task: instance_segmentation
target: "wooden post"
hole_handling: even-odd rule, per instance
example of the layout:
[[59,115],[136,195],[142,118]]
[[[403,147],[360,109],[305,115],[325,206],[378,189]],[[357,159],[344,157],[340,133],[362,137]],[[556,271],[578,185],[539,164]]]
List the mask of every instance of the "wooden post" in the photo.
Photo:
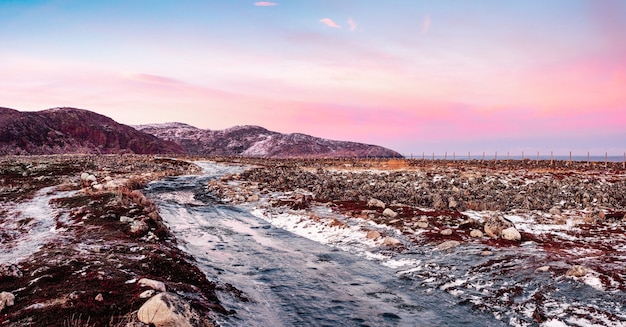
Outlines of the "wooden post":
[[623,169],[626,169],[626,152],[624,152],[623,159]]
[[536,161],[538,164],[539,160],[539,151],[537,151]]
[[572,162],[572,153],[570,150],[569,155],[569,163],[571,166]]
[[447,150],[444,154],[444,160],[447,160]]
[[608,162],[608,152],[605,152],[605,169],[607,168]]
[[470,151],[468,151],[468,162],[472,160],[471,159]]
[[524,151],[522,151],[522,156],[521,159],[523,163],[524,160]]
[[485,153],[483,150],[481,163],[484,162],[485,157]]
[[497,151],[495,151],[495,155],[494,159],[497,163],[498,158],[497,157]]
[[455,152],[453,152],[453,162],[457,161],[456,160]]
[[509,162],[509,153],[507,150],[507,162],[506,160],[508,166]]

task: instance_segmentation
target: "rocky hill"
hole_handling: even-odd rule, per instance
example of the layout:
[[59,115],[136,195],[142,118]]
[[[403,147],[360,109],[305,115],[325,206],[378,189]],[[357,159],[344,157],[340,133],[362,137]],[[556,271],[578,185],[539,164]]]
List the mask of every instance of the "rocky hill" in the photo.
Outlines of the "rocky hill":
[[161,140],[154,136],[137,130],[129,126],[120,124],[105,116],[90,111],[72,108],[57,108],[34,112],[23,112],[6,108],[0,108],[0,155],[17,154],[23,155],[32,154],[88,153],[95,154],[124,153],[149,154],[181,154],[185,152],[177,143]]
[[179,143],[189,154],[198,155],[236,155],[256,157],[276,157],[281,158],[298,157],[402,157],[399,153],[383,147],[353,142],[337,141],[320,138],[298,133],[286,134],[270,131],[260,126],[237,126],[223,130],[205,130],[181,123],[168,123],[164,124],[142,125],[134,126],[139,130],[149,133],[162,139]]

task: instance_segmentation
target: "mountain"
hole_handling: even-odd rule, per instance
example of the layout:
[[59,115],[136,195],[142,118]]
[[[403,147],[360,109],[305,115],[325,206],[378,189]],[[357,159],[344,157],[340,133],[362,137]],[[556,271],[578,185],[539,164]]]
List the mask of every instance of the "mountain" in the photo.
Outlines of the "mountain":
[[105,116],[85,110],[72,108],[56,108],[34,112],[23,112],[6,108],[0,108],[0,155],[15,154],[47,154],[80,153],[103,154],[118,153],[155,154],[183,154],[184,150],[176,143],[162,140],[152,135],[137,130],[129,126],[120,124]]
[[133,127],[163,139],[175,142],[181,145],[187,153],[195,155],[233,155],[267,157],[372,157],[403,157],[399,153],[383,147],[353,142],[337,141],[320,138],[298,133],[284,134],[268,130],[258,126],[237,126],[223,130],[205,130],[181,123],[167,123],[163,124],[139,125]]

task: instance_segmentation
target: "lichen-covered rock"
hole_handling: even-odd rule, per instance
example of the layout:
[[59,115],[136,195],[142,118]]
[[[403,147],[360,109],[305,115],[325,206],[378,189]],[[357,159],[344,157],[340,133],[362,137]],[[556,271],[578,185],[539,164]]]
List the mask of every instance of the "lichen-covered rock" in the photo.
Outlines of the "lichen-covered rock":
[[583,277],[587,275],[589,271],[589,269],[583,266],[579,265],[574,265],[566,272],[566,276],[571,277]]
[[387,208],[383,211],[383,215],[390,218],[394,218],[398,216],[398,213],[389,208]]
[[441,243],[437,247],[438,249],[442,251],[443,251],[454,248],[460,245],[461,243],[458,241],[452,240]]
[[380,208],[385,209],[386,206],[384,202],[380,200],[375,198],[371,198],[367,203],[368,207],[376,207]]
[[521,239],[521,235],[519,231],[514,227],[510,227],[503,230],[502,230],[501,234],[502,238],[507,240],[514,241],[520,241]]
[[14,304],[15,297],[12,293],[8,292],[1,292],[0,295],[0,312],[6,307],[13,306]]
[[207,326],[206,322],[202,321],[199,316],[184,299],[175,294],[163,292],[151,298],[142,305],[137,314],[139,320],[144,323],[153,325],[157,327],[184,327]]
[[487,218],[485,222],[483,227],[486,235],[490,237],[497,238],[501,237],[503,230],[514,226],[514,224],[506,219],[500,215],[494,215],[496,216],[491,216]]

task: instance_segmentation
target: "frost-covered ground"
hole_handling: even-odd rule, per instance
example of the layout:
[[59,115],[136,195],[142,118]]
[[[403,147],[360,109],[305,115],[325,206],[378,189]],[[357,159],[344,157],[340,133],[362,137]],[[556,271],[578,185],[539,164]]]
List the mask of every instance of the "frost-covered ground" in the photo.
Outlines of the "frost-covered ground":
[[[251,173],[238,174],[210,184],[208,189],[228,202],[239,203],[256,216],[276,226],[310,239],[363,257],[395,269],[398,277],[408,279],[431,292],[446,292],[457,298],[459,305],[470,306],[476,310],[493,314],[494,318],[515,326],[626,326],[626,222],[624,218],[624,200],[614,194],[624,191],[624,171],[592,169],[577,171],[571,169],[550,171],[516,167],[505,171],[480,169],[469,167],[414,168],[406,167],[391,170],[387,167],[368,167],[364,170],[352,169],[343,165],[331,167],[321,165],[293,168],[277,167],[272,164]],[[521,236],[520,241],[487,236],[485,226],[494,217],[500,217],[512,223]],[[441,194],[445,195],[446,208],[423,206],[424,198],[416,197],[416,204],[406,200],[405,195],[428,186],[432,205]],[[463,187],[472,187],[494,193],[492,197],[480,198],[487,208],[507,208],[503,210],[478,210],[482,206],[473,204],[472,192]],[[374,192],[390,195],[382,203],[394,212],[385,214],[383,208],[366,202]],[[521,196],[510,203],[499,203],[499,194],[516,193]],[[479,183],[472,184],[454,183],[462,176],[479,179]],[[604,199],[598,189],[612,189]],[[469,236],[475,229],[484,233],[479,237]],[[394,189],[382,190],[391,184],[398,188],[394,199]],[[339,194],[342,199],[334,200],[331,194]],[[448,199],[448,194],[456,194],[455,199]],[[353,201],[344,197],[355,194]],[[354,185],[351,190],[344,185]]]

